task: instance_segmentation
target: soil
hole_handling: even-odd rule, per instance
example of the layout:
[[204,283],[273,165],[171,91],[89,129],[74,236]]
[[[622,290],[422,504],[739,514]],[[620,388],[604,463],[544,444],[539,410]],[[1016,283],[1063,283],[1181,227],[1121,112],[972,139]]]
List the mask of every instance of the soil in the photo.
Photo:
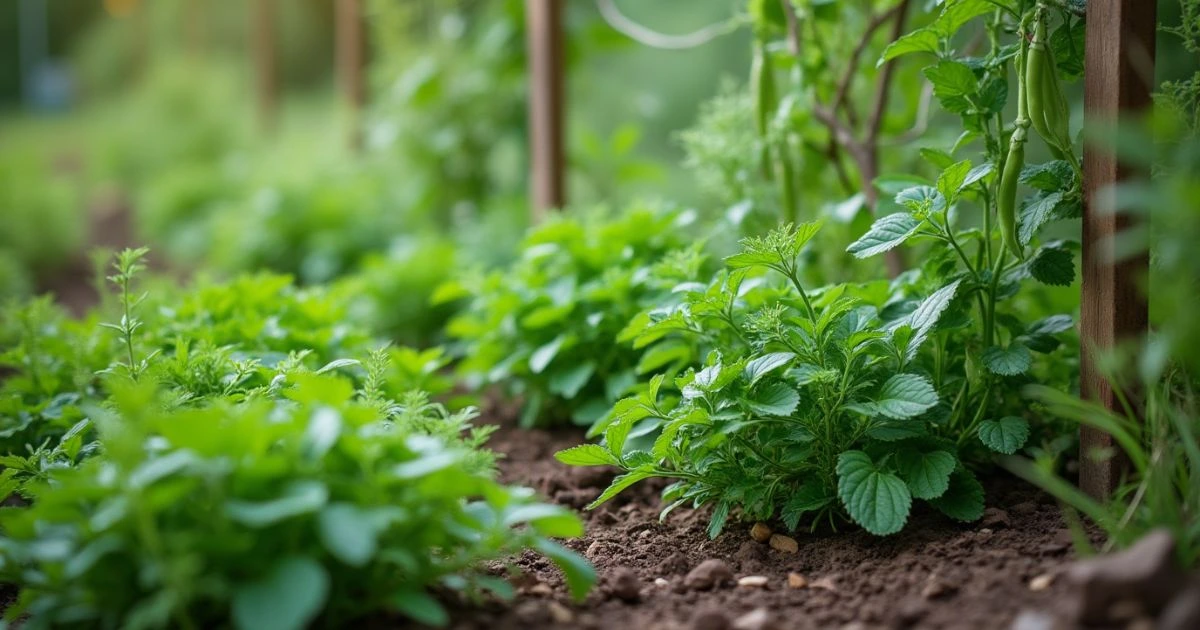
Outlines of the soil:
[[[837,534],[794,534],[799,550],[790,554],[750,538],[751,523],[733,523],[714,541],[705,534],[709,512],[678,509],[663,523],[658,523],[660,483],[636,486],[595,511],[585,512],[586,536],[565,543],[595,564],[602,580],[583,603],[571,602],[559,573],[549,562],[530,552],[516,560],[522,571],[516,602],[460,612],[453,627],[461,629],[619,628],[674,629],[772,628],[869,630],[877,628],[981,629],[1009,628],[1022,610],[1055,609],[1067,586],[1054,577],[1071,555],[1070,537],[1059,508],[1049,497],[1011,477],[997,476],[986,481],[990,510],[980,523],[958,524],[933,511],[915,508],[908,526],[899,534],[881,539],[860,531]],[[581,509],[607,485],[613,471],[566,467],[552,458],[554,451],[581,443],[579,433],[503,429],[494,436],[491,447],[507,457],[499,464],[503,481],[531,486],[556,503]],[[685,586],[685,575],[710,558],[726,561],[734,577],[762,576],[766,586],[723,584],[706,591]],[[807,587],[789,587],[789,573],[804,577]],[[757,625],[764,613],[770,624]]]

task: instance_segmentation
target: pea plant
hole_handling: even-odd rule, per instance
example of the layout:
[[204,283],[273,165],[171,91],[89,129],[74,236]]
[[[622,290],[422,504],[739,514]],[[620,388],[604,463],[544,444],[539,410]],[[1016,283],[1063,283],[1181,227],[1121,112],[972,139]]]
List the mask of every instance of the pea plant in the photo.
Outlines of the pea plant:
[[[704,363],[674,379],[673,389],[658,375],[634,396],[622,400],[593,432],[605,440],[558,453],[560,461],[576,465],[613,465],[625,470],[592,505],[600,504],[643,478],[662,477],[676,480],[664,491],[665,513],[681,505],[714,505],[709,534],[717,536],[736,507],[746,519],[782,518],[790,528],[849,520],[880,536],[901,530],[916,498],[955,519],[975,520],[983,510],[983,491],[974,471],[990,464],[994,454],[1012,454],[1054,428],[1033,424],[1019,387],[1033,379],[1070,387],[1071,365],[1053,355],[1074,323],[1068,314],[1054,311],[1053,290],[1074,281],[1073,244],[1037,240],[1046,222],[1078,213],[1080,176],[1060,81],[1078,75],[1081,23],[1070,7],[1059,3],[948,1],[927,25],[898,38],[883,51],[880,63],[919,53],[935,59],[923,69],[942,108],[960,118],[964,130],[952,148],[924,147],[919,153],[938,170],[935,179],[907,175],[911,184],[895,193],[897,212],[883,216],[845,249],[856,258],[874,257],[902,246],[922,247],[921,263],[891,280],[806,287],[803,254],[821,225],[808,222],[744,240],[742,251],[726,259],[728,271],[690,293],[684,307],[649,313],[628,334],[638,343],[697,336],[711,349]],[[971,25],[992,45],[984,56],[971,56],[954,45]],[[1023,163],[1030,128],[1044,141],[1053,160],[1039,164]],[[1016,120],[1004,123],[1010,68],[1016,76]],[[1021,185],[1033,191],[1018,204]],[[973,159],[955,156],[976,149]]]

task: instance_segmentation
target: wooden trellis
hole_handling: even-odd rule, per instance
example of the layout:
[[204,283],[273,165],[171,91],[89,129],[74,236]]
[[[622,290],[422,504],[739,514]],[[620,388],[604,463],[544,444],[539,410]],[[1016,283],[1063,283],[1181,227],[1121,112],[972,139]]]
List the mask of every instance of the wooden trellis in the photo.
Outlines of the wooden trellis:
[[[1148,309],[1140,284],[1148,266],[1145,256],[1114,263],[1112,236],[1127,227],[1128,218],[1098,211],[1094,202],[1097,193],[1129,177],[1130,171],[1117,160],[1112,148],[1088,143],[1084,151],[1084,194],[1081,330],[1082,352],[1081,387],[1083,394],[1115,410],[1118,404],[1096,364],[1097,354],[1115,346],[1121,340],[1141,335],[1147,329]],[[1085,105],[1087,126],[1114,125],[1131,118],[1149,105],[1154,71],[1156,9],[1154,0],[1091,0],[1087,3]],[[564,202],[563,60],[561,14],[562,0],[526,0],[528,49],[530,57],[530,146],[532,154],[532,207],[535,221],[547,209],[561,207]],[[1119,457],[1098,461],[1086,456],[1081,458],[1080,487],[1093,496],[1105,496],[1113,491],[1122,464]],[[1085,455],[1098,448],[1113,448],[1113,437],[1086,427],[1081,432],[1081,448]]]

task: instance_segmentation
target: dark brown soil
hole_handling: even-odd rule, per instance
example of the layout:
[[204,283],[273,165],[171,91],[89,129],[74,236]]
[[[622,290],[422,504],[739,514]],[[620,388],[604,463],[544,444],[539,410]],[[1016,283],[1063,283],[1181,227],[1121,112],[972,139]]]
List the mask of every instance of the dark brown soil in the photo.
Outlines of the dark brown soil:
[[[558,572],[545,560],[530,553],[517,560],[525,572],[518,599],[510,606],[465,612],[456,618],[455,628],[503,629],[576,628],[698,629],[732,627],[741,615],[764,608],[773,625],[754,626],[745,618],[738,627],[817,629],[930,628],[1008,629],[1021,610],[1050,608],[1066,587],[1052,577],[1070,555],[1070,539],[1058,507],[1042,493],[1013,479],[1001,476],[988,480],[988,505],[1001,507],[976,524],[957,524],[934,512],[917,509],[903,533],[881,539],[859,531],[837,534],[796,534],[798,553],[784,553],[749,538],[750,523],[734,523],[715,541],[706,536],[707,512],[677,511],[660,525],[658,486],[637,487],[585,516],[587,532],[583,538],[566,543],[595,563],[602,582],[583,603],[571,603]],[[504,481],[532,486],[555,502],[580,509],[605,487],[612,474],[592,469],[574,469],[555,462],[552,453],[580,442],[578,433],[526,432],[503,428],[493,439],[492,448],[508,456],[500,465]],[[735,577],[764,576],[767,587],[725,585],[705,592],[684,587],[684,576],[701,562],[713,558],[727,561]],[[639,601],[622,599],[614,582],[628,568],[641,582]],[[795,589],[788,586],[789,572],[803,576],[810,586]],[[1049,586],[1031,588],[1031,583],[1050,579]]]

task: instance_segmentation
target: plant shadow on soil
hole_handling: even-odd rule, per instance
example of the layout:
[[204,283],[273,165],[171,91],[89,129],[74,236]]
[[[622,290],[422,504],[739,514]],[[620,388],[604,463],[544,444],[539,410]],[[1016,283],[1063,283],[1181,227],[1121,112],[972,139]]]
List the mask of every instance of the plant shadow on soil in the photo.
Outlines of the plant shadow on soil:
[[[931,510],[915,507],[908,526],[899,534],[880,539],[860,530],[831,534],[796,533],[797,553],[781,552],[749,538],[750,523],[732,523],[716,541],[707,538],[708,511],[676,510],[663,524],[658,521],[662,483],[645,482],[597,509],[584,513],[586,536],[566,543],[595,564],[601,581],[584,602],[572,603],[559,573],[550,562],[530,552],[519,557],[518,598],[509,605],[493,604],[458,611],[452,625],[455,629],[622,628],[670,630],[732,627],[732,621],[756,609],[765,609],[773,623],[762,628],[873,630],[877,628],[1009,628],[1020,611],[1054,609],[1066,590],[1063,580],[1046,581],[1071,558],[1071,539],[1060,509],[1049,496],[1009,476],[999,474],[986,479],[988,514],[978,523],[958,524]],[[612,470],[571,468],[552,459],[555,451],[581,443],[582,435],[572,431],[523,431],[505,426],[493,437],[490,447],[506,456],[499,464],[504,482],[531,486],[556,503],[580,509],[597,496],[612,478]],[[685,575],[703,561],[716,558],[727,562],[735,577],[760,576],[767,578],[766,587],[725,585],[707,591],[685,587]],[[630,598],[627,569],[639,578],[640,595]],[[788,577],[793,573],[804,577],[809,586],[792,589]],[[625,572],[626,589],[613,584]]]

